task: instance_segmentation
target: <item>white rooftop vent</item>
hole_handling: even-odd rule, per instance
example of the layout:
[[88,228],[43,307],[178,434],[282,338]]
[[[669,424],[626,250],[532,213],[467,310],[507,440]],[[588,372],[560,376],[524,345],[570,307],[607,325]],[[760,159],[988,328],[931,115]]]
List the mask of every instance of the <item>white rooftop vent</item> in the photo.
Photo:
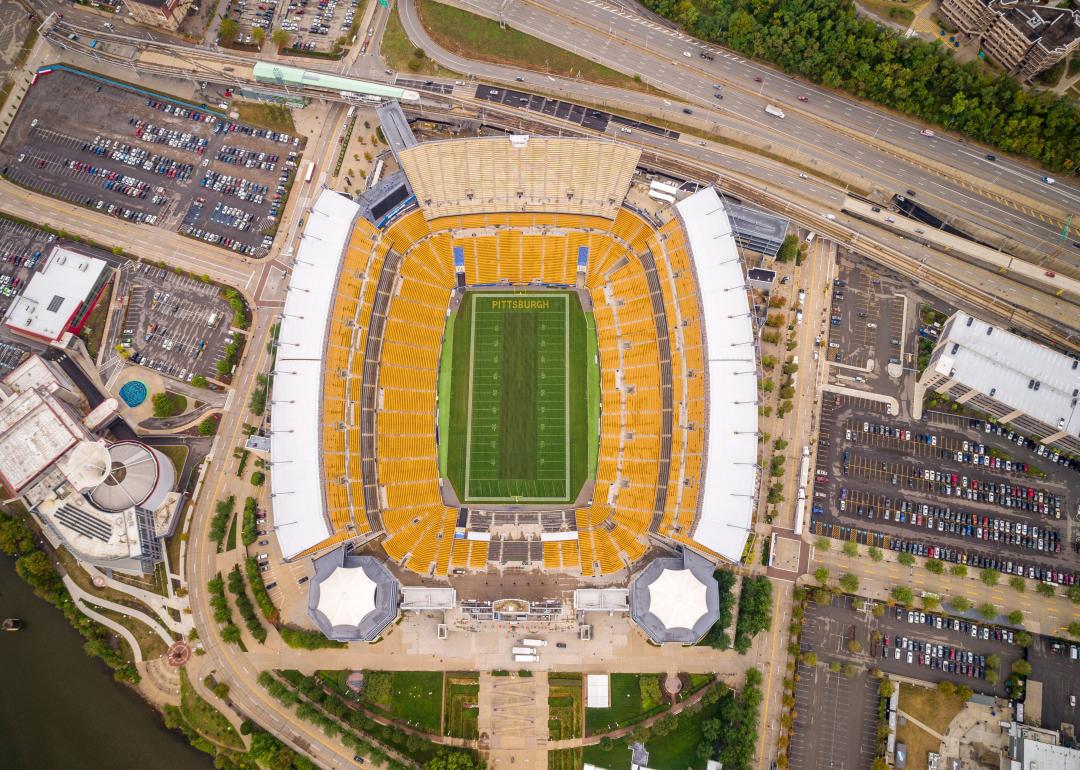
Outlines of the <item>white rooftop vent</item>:
[[512,146],[519,149],[524,148],[527,146],[529,139],[529,135],[510,135],[509,140]]

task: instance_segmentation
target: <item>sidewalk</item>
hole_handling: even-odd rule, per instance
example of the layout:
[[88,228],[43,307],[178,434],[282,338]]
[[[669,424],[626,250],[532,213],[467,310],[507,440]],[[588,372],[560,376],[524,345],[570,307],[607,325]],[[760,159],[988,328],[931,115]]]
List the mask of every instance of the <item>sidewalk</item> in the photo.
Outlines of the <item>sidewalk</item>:
[[[107,600],[92,595],[83,590],[70,576],[64,574],[63,579],[65,586],[71,595],[77,602],[81,601],[131,617],[147,625],[162,639],[166,646],[171,646],[175,641],[165,628],[144,612]],[[125,638],[132,644],[134,649],[138,650],[138,645],[125,627]],[[110,621],[105,624],[112,628],[116,629],[116,625]],[[137,652],[138,657],[141,661],[141,652]]]

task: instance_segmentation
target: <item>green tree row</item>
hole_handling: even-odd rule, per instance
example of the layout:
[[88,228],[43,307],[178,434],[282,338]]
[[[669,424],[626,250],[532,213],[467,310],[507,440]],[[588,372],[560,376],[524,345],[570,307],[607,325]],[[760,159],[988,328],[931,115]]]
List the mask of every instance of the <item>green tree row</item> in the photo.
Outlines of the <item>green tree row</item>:
[[830,88],[837,88],[993,145],[1004,151],[1033,158],[1052,169],[1075,170],[1080,164],[1080,111],[1067,97],[1045,92],[1026,92],[1012,77],[987,75],[980,62],[958,63],[942,44],[904,37],[856,14],[854,3],[835,0],[644,0],[647,7],[678,23],[697,37],[733,48],[747,56],[765,60]]

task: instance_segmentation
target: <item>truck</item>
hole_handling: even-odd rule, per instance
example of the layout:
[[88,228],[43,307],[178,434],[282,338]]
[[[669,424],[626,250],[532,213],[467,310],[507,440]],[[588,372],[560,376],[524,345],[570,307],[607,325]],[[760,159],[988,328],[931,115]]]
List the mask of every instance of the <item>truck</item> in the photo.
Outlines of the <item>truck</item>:
[[512,649],[512,653],[515,655],[535,655],[534,648],[514,646]]
[[784,112],[776,106],[770,104],[765,106],[764,110],[766,113],[781,119],[783,119],[785,116]]
[[219,319],[219,316],[217,312],[212,312],[209,316],[207,320],[207,326],[212,328],[216,326]]
[[513,656],[515,662],[535,662],[539,661],[539,656],[535,654],[516,654]]
[[526,638],[522,640],[522,645],[527,646],[525,647],[535,648],[547,646],[547,642],[546,640],[531,638]]

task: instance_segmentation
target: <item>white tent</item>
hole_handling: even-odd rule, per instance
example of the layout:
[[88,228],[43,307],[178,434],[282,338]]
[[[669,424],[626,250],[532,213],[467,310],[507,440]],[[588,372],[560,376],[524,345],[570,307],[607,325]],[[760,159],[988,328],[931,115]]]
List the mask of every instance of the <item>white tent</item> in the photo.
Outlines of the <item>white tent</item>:
[[690,569],[665,569],[661,574],[649,587],[650,600],[649,611],[657,617],[667,629],[680,628],[692,629],[699,619],[708,612],[707,588]]
[[376,606],[376,592],[377,584],[359,567],[340,567],[319,585],[320,593],[317,608],[329,621],[332,626],[357,626]]

